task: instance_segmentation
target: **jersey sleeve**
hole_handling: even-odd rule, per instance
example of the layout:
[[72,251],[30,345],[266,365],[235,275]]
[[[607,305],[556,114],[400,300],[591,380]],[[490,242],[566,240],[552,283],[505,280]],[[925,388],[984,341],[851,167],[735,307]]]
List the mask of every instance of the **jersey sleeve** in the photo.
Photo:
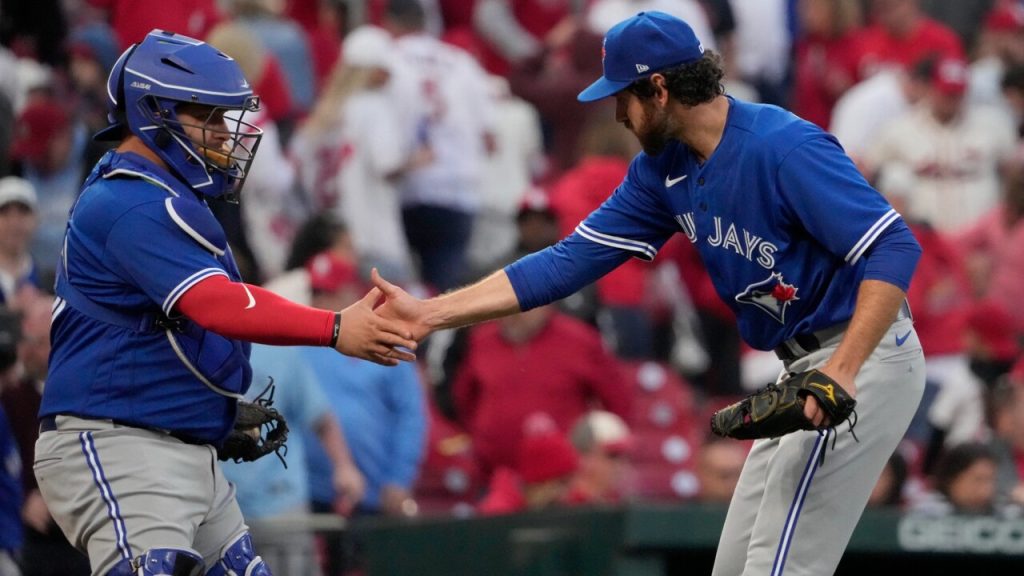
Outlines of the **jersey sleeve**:
[[879,236],[894,222],[901,218],[882,196],[867,183],[849,158],[834,139],[820,137],[810,139],[800,144],[782,159],[777,176],[784,212],[791,220],[795,220],[827,250],[850,265],[856,264]]
[[522,310],[527,310],[568,296],[611,271],[631,256],[647,261],[653,260],[660,248],[675,231],[674,222],[660,198],[641,182],[650,171],[638,165],[641,161],[639,156],[634,161],[626,178],[606,201],[577,226],[575,231],[556,245],[523,258],[505,268]]
[[576,227],[574,234],[603,247],[625,252],[634,257],[647,261],[653,260],[660,248],[678,228],[662,198],[655,191],[660,184],[656,173],[646,156],[640,155],[634,159],[624,180],[608,199]]
[[172,219],[171,212],[165,202],[147,202],[134,207],[119,218],[110,229],[105,249],[125,275],[168,315],[180,296],[199,281],[214,275],[228,275],[215,253],[217,246],[209,243],[207,247],[200,243],[202,230],[216,223],[211,213],[208,217],[215,222],[183,222],[183,226]]

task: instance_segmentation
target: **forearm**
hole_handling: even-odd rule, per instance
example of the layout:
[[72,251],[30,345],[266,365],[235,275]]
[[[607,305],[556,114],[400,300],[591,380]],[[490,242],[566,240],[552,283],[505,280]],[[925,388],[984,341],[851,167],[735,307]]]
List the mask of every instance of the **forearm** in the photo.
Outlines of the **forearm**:
[[426,321],[432,330],[460,327],[513,314],[521,311],[518,299],[510,281],[504,270],[499,270],[482,280],[471,285],[426,301],[428,308]]
[[300,345],[323,346],[331,345],[335,313],[297,304],[259,287],[238,282],[233,282],[224,276],[211,276],[195,285],[182,295],[176,307],[179,312],[206,329],[226,337],[273,345]]
[[859,287],[854,314],[839,346],[827,363],[829,371],[851,381],[857,374],[863,364],[872,353],[893,322],[906,295],[902,289],[887,282],[876,280],[864,280]]
[[332,464],[335,469],[354,465],[350,451],[342,429],[333,415],[326,414],[317,420],[315,430],[318,438]]

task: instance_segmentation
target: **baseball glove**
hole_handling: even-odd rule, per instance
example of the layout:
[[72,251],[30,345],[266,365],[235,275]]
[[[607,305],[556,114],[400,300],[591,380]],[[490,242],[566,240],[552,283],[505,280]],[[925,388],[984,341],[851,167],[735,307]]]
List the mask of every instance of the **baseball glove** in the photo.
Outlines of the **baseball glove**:
[[[770,385],[764,389],[718,411],[711,418],[711,429],[716,435],[738,439],[752,439],[778,437],[795,431],[833,428],[853,415],[856,402],[836,381],[818,370],[810,370],[793,374],[779,383]],[[825,425],[817,427],[804,416],[804,399],[810,395],[814,396],[819,406],[828,417]]]
[[273,408],[273,392],[271,381],[269,397],[264,398],[265,391],[252,402],[239,401],[234,428],[218,451],[219,460],[232,460],[236,462],[248,462],[256,460],[272,452],[276,454],[283,464],[287,467],[284,457],[287,452],[288,425],[285,419],[279,411]]

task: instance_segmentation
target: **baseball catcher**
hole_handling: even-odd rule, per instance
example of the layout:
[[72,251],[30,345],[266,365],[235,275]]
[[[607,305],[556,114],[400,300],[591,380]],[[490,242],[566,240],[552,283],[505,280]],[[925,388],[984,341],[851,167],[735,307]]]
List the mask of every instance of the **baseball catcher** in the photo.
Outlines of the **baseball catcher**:
[[[852,416],[851,431],[856,420],[855,410],[856,400],[847,394],[843,388],[830,377],[818,370],[813,369],[790,375],[785,379],[716,412],[711,418],[711,429],[716,435],[738,439],[752,439],[778,437],[798,430],[831,429]],[[816,426],[804,415],[804,399],[812,394],[828,417],[822,426]]]

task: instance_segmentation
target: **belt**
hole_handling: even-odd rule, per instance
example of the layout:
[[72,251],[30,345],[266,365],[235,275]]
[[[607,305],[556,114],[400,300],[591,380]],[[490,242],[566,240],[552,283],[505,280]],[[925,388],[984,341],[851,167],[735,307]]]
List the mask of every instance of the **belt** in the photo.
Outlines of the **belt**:
[[[202,445],[210,444],[211,443],[188,435],[165,430],[135,425],[116,420],[108,420],[116,426],[127,427],[145,430],[170,436],[187,444]],[[56,420],[57,416],[47,416],[39,419],[39,433],[55,431],[59,430]]]
[[[850,323],[846,321],[812,333],[797,335],[785,341],[773,350],[779,359],[785,362],[797,359],[833,343],[833,340],[845,332]],[[908,304],[905,299],[899,309],[895,321],[913,318]]]

